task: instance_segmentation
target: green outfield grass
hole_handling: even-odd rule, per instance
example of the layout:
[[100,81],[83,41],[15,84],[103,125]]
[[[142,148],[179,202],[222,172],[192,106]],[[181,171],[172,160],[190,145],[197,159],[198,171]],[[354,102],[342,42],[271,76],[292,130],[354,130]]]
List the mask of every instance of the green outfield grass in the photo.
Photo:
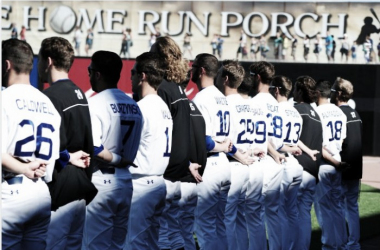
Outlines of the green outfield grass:
[[[361,239],[363,240],[371,238],[380,235],[380,190],[364,184],[361,184],[361,191],[359,199],[359,206],[361,229]],[[310,249],[313,250],[321,249],[321,241],[320,243],[321,232],[315,214],[314,209],[312,209],[312,229],[313,229]]]

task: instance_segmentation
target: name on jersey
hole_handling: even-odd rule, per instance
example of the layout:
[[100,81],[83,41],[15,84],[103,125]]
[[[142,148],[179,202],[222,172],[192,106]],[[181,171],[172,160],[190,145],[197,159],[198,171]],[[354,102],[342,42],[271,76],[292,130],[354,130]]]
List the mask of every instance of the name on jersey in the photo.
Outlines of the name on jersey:
[[259,108],[253,108],[249,105],[237,105],[236,108],[237,112],[240,113],[244,112],[248,113],[252,113],[254,115],[262,115],[264,114],[262,110]]
[[164,119],[172,119],[171,114],[169,111],[162,110],[162,114]]
[[138,106],[134,104],[116,103],[114,104],[110,104],[110,106],[111,108],[114,113],[129,114],[140,114],[140,110]]
[[296,118],[300,117],[299,113],[295,111],[291,110],[285,110],[286,115],[289,117],[298,117]]
[[276,105],[267,104],[267,109],[271,112],[278,112],[278,106]]
[[52,112],[53,106],[48,104],[44,102],[40,102],[32,100],[18,99],[15,100],[16,104],[16,105],[19,110],[23,110],[33,112],[43,113],[53,115],[55,114]]
[[338,111],[325,111],[327,112],[322,112],[322,116],[323,120],[324,118],[335,117],[340,117],[342,114]]
[[227,100],[225,97],[214,97],[217,104],[220,105],[228,105]]

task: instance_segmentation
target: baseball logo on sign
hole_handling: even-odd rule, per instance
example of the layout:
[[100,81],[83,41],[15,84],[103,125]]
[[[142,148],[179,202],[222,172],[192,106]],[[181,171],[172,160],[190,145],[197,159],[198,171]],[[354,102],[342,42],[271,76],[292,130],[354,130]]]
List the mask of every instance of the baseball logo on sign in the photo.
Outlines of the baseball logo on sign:
[[72,31],[72,30],[75,26],[76,20],[76,14],[70,7],[62,5],[54,9],[50,17],[50,25],[53,30],[58,33],[62,34],[66,34]]

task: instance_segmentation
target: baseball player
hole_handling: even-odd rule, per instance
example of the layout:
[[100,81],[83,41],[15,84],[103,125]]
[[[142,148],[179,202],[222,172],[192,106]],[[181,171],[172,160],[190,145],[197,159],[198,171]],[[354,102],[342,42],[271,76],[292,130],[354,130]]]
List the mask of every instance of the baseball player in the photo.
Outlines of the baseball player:
[[[93,201],[87,206],[82,249],[123,249],[127,232],[127,224],[133,189],[131,175],[129,171],[129,166],[123,164],[123,159],[133,162],[136,155],[140,140],[142,125],[142,115],[136,102],[117,88],[123,64],[119,56],[115,53],[107,51],[98,51],[91,57],[91,63],[88,68],[91,86],[98,94],[89,99],[89,104],[93,136],[95,160],[93,158],[94,170],[92,181],[99,191]],[[99,207],[103,208],[99,214]]]
[[230,187],[230,170],[228,160],[224,152],[230,152],[230,140],[225,138],[229,135],[230,127],[230,115],[226,98],[214,85],[214,80],[218,71],[218,61],[215,56],[208,54],[198,54],[192,65],[192,81],[196,83],[199,91],[193,100],[203,116],[206,124],[206,148],[209,153],[207,159],[206,168],[202,177],[203,181],[197,185],[198,203],[195,213],[195,229],[199,245],[203,249],[227,249],[225,226],[223,220],[228,191]]
[[[186,175],[181,180],[181,198],[179,201],[179,211],[178,220],[184,244],[184,249],[189,250],[195,250],[196,246],[193,233],[194,233],[194,214],[197,203],[197,193],[196,184],[202,181],[202,177],[206,165],[207,157],[206,143],[205,140],[206,128],[204,118],[194,103],[189,100],[190,112],[190,165]],[[189,71],[187,79],[181,84],[182,89],[186,89],[191,77],[191,71]]]
[[[302,181],[298,191],[298,212],[299,210],[298,222],[297,239],[294,249],[309,249],[311,237],[311,210],[313,202],[313,198],[318,178],[318,172],[321,158],[322,142],[322,128],[320,119],[318,114],[310,104],[316,101],[316,83],[310,76],[299,76],[296,81],[293,90],[294,101],[297,102],[295,108],[301,116],[303,121],[300,139],[298,145],[306,154],[302,153],[301,155],[295,156],[299,163],[303,168]],[[302,146],[304,145],[308,148]]]
[[302,179],[303,168],[294,157],[293,155],[298,155],[302,153],[302,150],[297,146],[301,134],[303,121],[299,113],[288,100],[288,97],[292,89],[292,82],[287,77],[281,76],[275,76],[272,80],[270,88],[270,92],[276,99],[279,103],[279,112],[281,115],[283,123],[283,129],[282,138],[283,144],[279,150],[281,152],[285,153],[287,160],[284,164],[284,170],[281,188],[281,199],[280,214],[282,230],[282,243],[283,249],[294,249],[297,236],[294,232],[298,231],[298,216],[297,195]]
[[341,202],[348,225],[348,231],[349,235],[346,247],[348,249],[360,249],[360,225],[358,203],[360,180],[362,177],[363,156],[362,155],[362,122],[358,113],[347,104],[353,94],[353,84],[347,80],[338,77],[331,89],[331,102],[338,106],[345,114],[347,118],[347,126],[346,137],[342,145],[342,150],[340,153],[342,161],[348,163],[351,167],[342,173],[342,200]]
[[88,159],[93,155],[93,144],[91,128],[91,120],[87,100],[84,93],[68,78],[68,73],[72,65],[74,58],[74,51],[69,41],[63,38],[57,37],[43,39],[39,53],[38,71],[40,79],[44,82],[48,82],[51,86],[43,91],[50,99],[61,116],[60,135],[60,159],[56,161],[52,183],[49,186],[52,199],[52,212],[47,243],[47,249],[79,249],[82,245],[83,231],[86,209],[86,205],[95,197],[97,190],[91,180],[93,169]]
[[48,187],[45,182],[51,182],[55,160],[59,158],[59,130],[61,118],[49,99],[30,84],[30,75],[33,65],[33,51],[28,43],[15,39],[10,39],[2,42],[2,81],[9,87],[1,92],[2,101],[2,187],[1,191],[2,197],[2,249],[45,249],[51,212],[51,200]]
[[331,84],[327,81],[318,81],[317,86],[319,97],[316,110],[320,116],[323,130],[323,145],[322,152],[323,156],[318,175],[319,179],[319,183],[316,188],[315,205],[316,215],[322,230],[322,249],[337,249],[344,248],[347,240],[343,211],[340,204],[341,191],[341,171],[348,165],[341,161],[340,153],[343,141],[346,137],[346,129],[347,117],[339,107],[329,102],[329,98],[331,93]]
[[160,219],[160,234],[159,245],[161,249],[178,249],[184,247],[184,243],[180,234],[178,219],[179,206],[178,203],[181,197],[181,190],[180,179],[185,175],[189,167],[190,147],[190,109],[187,96],[180,85],[186,78],[188,70],[188,62],[182,59],[182,53],[180,48],[171,37],[159,37],[151,48],[151,52],[156,53],[160,58],[166,72],[163,80],[158,89],[158,94],[167,105],[171,113],[173,121],[172,150],[170,157],[169,162],[164,174],[165,182],[167,188],[166,203],[163,213]]
[[[239,152],[245,152],[246,155],[250,154],[250,146],[254,139],[254,123],[252,117],[253,114],[247,94],[243,99],[243,96],[238,93],[238,88],[241,84],[245,73],[243,68],[237,61],[225,60],[222,66],[219,70],[216,80],[216,85],[227,98],[230,115],[230,131],[229,138],[231,138],[232,142]],[[228,249],[248,249],[248,235],[244,216],[245,208],[245,202],[246,190],[249,178],[249,170],[248,166],[253,163],[253,159],[239,157],[239,153],[233,157],[228,155],[231,174],[231,185],[228,194],[224,220],[226,229],[226,233],[228,244]]]
[[128,226],[127,243],[125,249],[160,249],[158,245],[159,229],[159,218],[164,208],[165,204],[166,188],[163,175],[168,164],[171,151],[171,139],[173,123],[170,112],[166,104],[157,94],[157,90],[163,78],[163,71],[160,67],[159,57],[155,54],[150,52],[146,52],[136,58],[136,62],[131,73],[132,89],[134,93],[138,93],[140,100],[138,104],[143,116],[143,125],[139,147],[134,163],[139,167],[130,169],[133,181],[133,193]]
[[[258,90],[258,94],[251,99],[257,105],[261,106],[267,116],[270,120],[270,126],[267,127],[268,133],[268,153],[273,157],[267,157],[260,162],[266,166],[263,168],[264,174],[263,191],[262,189],[265,212],[265,217],[268,230],[269,245],[270,249],[281,249],[282,240],[281,227],[279,227],[277,223],[281,220],[278,212],[280,203],[280,191],[283,172],[283,167],[281,163],[286,157],[276,151],[282,146],[282,127],[283,123],[281,115],[279,112],[278,102],[269,92],[269,88],[271,80],[274,75],[274,66],[268,62],[260,61],[261,62],[253,63],[250,67],[250,74]],[[265,245],[259,248],[263,250],[266,246],[266,242],[262,239],[257,242],[264,242]]]

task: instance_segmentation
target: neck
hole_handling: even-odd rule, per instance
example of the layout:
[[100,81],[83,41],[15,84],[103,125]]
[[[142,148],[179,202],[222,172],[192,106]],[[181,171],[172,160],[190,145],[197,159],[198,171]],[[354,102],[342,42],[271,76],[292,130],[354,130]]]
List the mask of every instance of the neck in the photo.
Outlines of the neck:
[[11,86],[15,84],[26,84],[30,85],[30,78],[29,74],[23,74],[25,73],[17,74],[13,71],[11,71],[9,75],[8,82],[8,86]]
[[67,72],[53,68],[50,73],[49,82],[50,84],[60,80],[67,79],[69,79],[68,72]]
[[261,82],[259,84],[259,93],[269,93],[269,85],[267,84],[265,84]]
[[337,104],[337,106],[348,105],[348,103],[347,102],[339,101],[338,99]]
[[245,99],[249,99],[249,95],[247,94],[239,93],[242,98]]
[[206,76],[202,76],[200,80],[201,84],[201,87],[204,88],[211,86],[215,85],[214,84],[214,82],[213,78],[208,77]]
[[156,90],[147,83],[149,82],[144,81],[142,82],[141,93],[141,97],[143,98],[148,95],[152,94],[157,95],[157,90]]
[[277,96],[277,100],[280,104],[280,102],[287,102],[288,100],[285,96],[279,95]]
[[327,98],[322,98],[320,97],[317,104],[318,104],[318,106],[322,105],[329,104],[329,102]]
[[225,91],[225,96],[233,95],[234,94],[238,94],[237,89],[231,88],[227,86],[225,86],[224,93]]

